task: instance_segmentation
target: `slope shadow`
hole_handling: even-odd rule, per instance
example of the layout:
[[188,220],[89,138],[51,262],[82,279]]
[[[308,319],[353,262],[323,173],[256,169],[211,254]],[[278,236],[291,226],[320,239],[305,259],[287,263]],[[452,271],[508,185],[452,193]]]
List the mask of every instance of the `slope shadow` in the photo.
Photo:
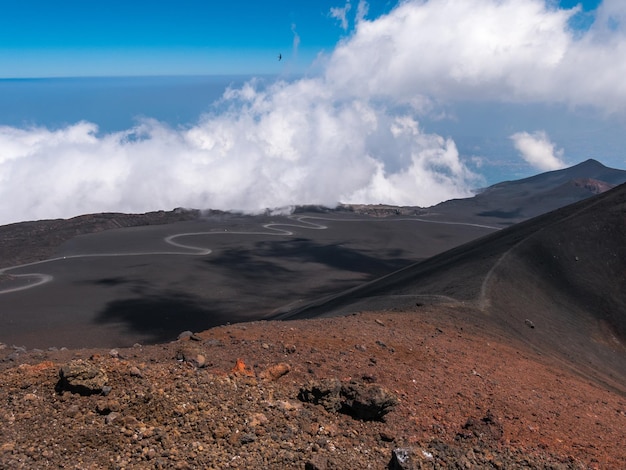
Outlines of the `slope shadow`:
[[257,246],[260,254],[269,258],[293,259],[303,262],[309,262],[320,263],[334,269],[374,275],[380,275],[394,271],[412,262],[401,257],[403,250],[399,249],[389,250],[383,253],[377,251],[375,256],[368,255],[364,250],[358,251],[345,246],[346,241],[322,245],[314,243],[309,239],[295,238],[285,242],[269,241],[260,242]]
[[168,293],[148,295],[136,298],[131,298],[112,301],[97,316],[94,321],[99,324],[113,324],[122,323],[132,336],[143,337],[146,344],[166,342],[176,339],[179,333],[186,330],[195,331],[202,331],[225,323],[230,320],[219,311],[219,305],[212,301],[210,306],[202,299],[183,293],[170,292]]
[[110,276],[94,279],[86,279],[74,282],[77,285],[93,285],[108,288],[124,287],[129,291],[136,294],[140,294],[150,287],[150,283],[143,279],[137,277],[119,276]]
[[480,212],[476,213],[477,216],[484,217],[491,217],[505,219],[511,219],[518,218],[523,216],[521,208],[517,208],[509,211],[503,210],[493,210]]
[[253,250],[232,249],[218,253],[202,262],[210,265],[236,272],[237,276],[252,280],[267,276],[289,279],[295,270],[286,267],[286,262],[307,263],[315,263],[323,265],[333,270],[363,274],[373,277],[390,273],[415,261],[401,258],[403,250],[399,249],[389,250],[385,253],[372,256],[365,254],[363,250],[359,251],[343,245],[347,242],[339,242],[328,244],[320,244],[304,238],[297,238],[288,240],[272,241],[262,241],[255,244]]
[[260,259],[255,252],[243,249],[228,249],[214,254],[214,256],[201,261],[205,264],[234,274],[238,277],[250,281],[255,281],[271,277],[277,281],[287,279],[293,274],[293,270],[285,267],[283,263],[275,261]]
[[[129,337],[136,338],[138,342],[157,343],[174,340],[182,330],[200,331],[229,322],[236,322],[262,318],[323,295],[344,290],[381,274],[388,273],[413,261],[392,257],[382,259],[367,255],[339,243],[319,244],[307,239],[299,238],[294,240],[260,241],[250,249],[230,249],[217,252],[211,257],[194,261],[200,266],[211,267],[201,276],[207,287],[206,293],[192,293],[176,290],[163,291],[143,280],[121,276],[105,277],[82,282],[110,288],[124,288],[127,296],[109,302],[97,315],[93,323],[102,324],[121,325]],[[387,254],[397,255],[402,250],[388,250]],[[305,263],[312,264],[304,268]]]

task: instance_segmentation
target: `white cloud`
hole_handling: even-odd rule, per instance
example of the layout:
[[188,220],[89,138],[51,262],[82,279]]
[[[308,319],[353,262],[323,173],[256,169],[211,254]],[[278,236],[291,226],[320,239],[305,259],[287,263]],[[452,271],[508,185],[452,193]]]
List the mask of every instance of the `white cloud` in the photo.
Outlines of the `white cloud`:
[[577,9],[565,10],[547,6],[543,0],[467,0],[461,1],[439,0],[403,2],[388,14],[375,20],[358,22],[354,36],[339,45],[331,58],[326,77],[336,86],[351,95],[387,97],[403,103],[418,96],[436,100],[484,100],[560,102],[570,105],[592,105],[611,112],[626,109],[626,62],[625,7],[621,0],[605,0],[599,10],[596,23],[586,34],[575,34],[567,23]]
[[355,18],[355,21],[357,24],[363,20],[364,20],[367,15],[369,10],[369,6],[367,2],[364,0],[360,0],[357,6],[357,10]]
[[509,136],[513,142],[515,147],[525,161],[535,168],[542,171],[548,171],[560,169],[566,166],[562,159],[563,153],[563,149],[555,150],[555,146],[544,131],[537,131],[532,134],[525,132],[519,132]]
[[338,20],[342,29],[347,32],[348,26],[348,22],[347,15],[351,8],[351,4],[349,0],[348,0],[344,7],[334,7],[330,8],[330,16]]
[[[460,2],[445,0],[433,0],[426,2],[420,1],[404,2],[387,15],[372,21],[360,21],[353,37],[338,47],[333,56],[328,77],[346,90],[368,95],[375,94],[405,100],[417,94],[423,94],[446,98],[466,98],[469,92],[482,99],[492,97],[501,98],[508,94],[509,99],[528,94],[541,78],[534,78],[537,73],[541,75],[558,65],[566,51],[570,37],[566,29],[569,13],[559,10],[548,10],[541,0],[467,0]],[[369,77],[359,81],[349,70],[359,70],[358,78]]]
[[91,212],[112,211],[137,212],[178,207],[229,209],[252,211],[297,204],[321,204],[333,206],[339,202],[384,203],[429,206],[447,198],[467,196],[478,179],[461,162],[454,142],[421,131],[417,122],[409,115],[397,116],[384,106],[360,99],[346,99],[337,95],[322,78],[307,78],[290,83],[278,82],[264,89],[254,81],[224,94],[224,112],[203,116],[192,128],[174,129],[149,119],[127,131],[99,136],[93,124],[79,123],[57,131],[40,128],[21,130],[9,127],[0,127],[0,199],[12,203],[3,206],[0,223],[31,219],[65,217]]
[[596,19],[591,32],[596,39],[610,40],[612,36],[618,34],[623,36],[626,32],[624,28],[626,25],[626,4],[620,0],[605,0],[600,3],[596,12]]
[[298,49],[300,44],[300,37],[297,32],[295,23],[292,23],[291,28],[291,30],[293,34],[293,44],[292,46],[293,56],[296,57],[298,53]]

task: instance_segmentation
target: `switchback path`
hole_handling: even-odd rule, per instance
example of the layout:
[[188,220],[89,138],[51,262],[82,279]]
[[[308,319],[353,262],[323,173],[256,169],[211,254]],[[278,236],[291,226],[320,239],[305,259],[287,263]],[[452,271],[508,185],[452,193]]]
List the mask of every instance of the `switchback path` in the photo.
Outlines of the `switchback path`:
[[83,258],[121,257],[142,256],[208,256],[214,251],[209,247],[193,245],[179,241],[181,238],[195,236],[222,235],[226,234],[232,235],[293,236],[294,232],[286,228],[296,228],[312,230],[325,230],[329,227],[313,221],[352,222],[374,221],[383,223],[411,221],[430,224],[455,225],[497,230],[500,228],[481,224],[444,221],[438,221],[415,217],[408,217],[389,219],[355,218],[328,218],[313,216],[287,216],[290,222],[274,222],[262,224],[263,231],[230,231],[224,228],[224,232],[218,231],[185,232],[167,236],[163,239],[168,245],[178,248],[184,251],[145,251],[127,252],[91,253],[62,256],[0,269],[0,283],[5,276],[4,288],[0,285],[0,295],[34,288],[52,281],[54,277],[48,274],[38,272],[23,274],[9,274],[13,271],[33,266],[40,266],[59,261]]

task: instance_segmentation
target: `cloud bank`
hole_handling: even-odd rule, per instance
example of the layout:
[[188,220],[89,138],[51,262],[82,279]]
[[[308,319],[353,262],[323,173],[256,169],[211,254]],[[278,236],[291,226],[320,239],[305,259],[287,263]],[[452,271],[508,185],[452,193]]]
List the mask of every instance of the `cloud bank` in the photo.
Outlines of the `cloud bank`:
[[[89,212],[112,211],[137,212],[184,207],[255,211],[296,204],[379,203],[428,206],[446,199],[470,195],[470,188],[480,185],[480,178],[469,170],[452,139],[423,131],[419,119],[454,100],[559,103],[571,106],[592,106],[607,113],[622,113],[626,106],[626,35],[623,28],[626,12],[620,0],[605,0],[596,13],[596,20],[587,31],[573,31],[568,23],[578,9],[563,10],[548,6],[541,0],[418,0],[402,2],[388,14],[368,21],[366,3],[361,1],[354,15],[355,27],[322,62],[321,74],[290,82],[280,81],[264,87],[253,81],[238,89],[227,90],[217,111],[203,116],[192,126],[180,130],[149,119],[124,132],[99,135],[95,123],[80,122],[62,129],[0,127],[0,197],[3,202],[0,222],[71,216]],[[538,169],[552,169],[564,163],[545,134],[527,134],[523,128],[511,138],[525,160]],[[329,14],[348,27],[349,3]]]
[[532,134],[525,132],[515,133],[510,137],[513,142],[515,147],[520,153],[521,157],[533,167],[541,171],[547,171],[558,170],[567,166],[562,160],[563,150],[555,150],[555,145],[551,142],[546,133],[541,130]]
[[1,223],[27,219],[66,217],[83,213],[106,211],[134,212],[177,207],[212,208],[252,211],[304,203],[335,205],[339,202],[388,202],[398,204],[433,204],[449,197],[467,195],[468,188],[475,177],[461,162],[454,142],[421,131],[417,122],[411,116],[388,113],[386,109],[361,100],[340,101],[330,93],[324,81],[319,79],[302,79],[294,83],[278,82],[263,90],[253,82],[225,94],[226,111],[202,117],[195,126],[185,129],[173,129],[154,120],[146,120],[128,131],[99,136],[95,124],[82,122],[60,130],[0,128],[0,198],[11,203],[3,205]]
[[467,0],[461,1],[439,0],[402,2],[388,14],[372,21],[364,20],[359,22],[352,37],[338,45],[330,60],[326,75],[333,86],[350,95],[388,97],[398,102],[456,100],[565,103],[572,106],[597,106],[608,112],[623,112],[626,102],[626,82],[620,79],[626,72],[626,8],[621,0],[604,0],[596,12],[596,19],[588,31],[573,31],[568,22],[580,11],[579,7],[567,10],[551,7],[555,2],[540,0]]

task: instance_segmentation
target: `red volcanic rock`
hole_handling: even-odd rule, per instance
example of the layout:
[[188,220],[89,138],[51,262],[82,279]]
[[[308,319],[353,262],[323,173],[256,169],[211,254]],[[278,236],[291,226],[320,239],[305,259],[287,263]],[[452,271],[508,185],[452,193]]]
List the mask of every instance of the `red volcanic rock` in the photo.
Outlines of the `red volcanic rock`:
[[609,190],[615,187],[615,185],[591,178],[581,178],[572,180],[572,185],[582,188],[588,191],[593,194],[600,194]]
[[[467,305],[421,306],[403,313],[375,312],[336,318],[283,322],[261,322],[220,327],[199,334],[192,348],[212,361],[209,369],[176,359],[179,349],[190,347],[188,340],[138,348],[119,348],[116,355],[97,350],[25,351],[8,347],[0,350],[0,468],[62,467],[69,461],[83,468],[226,468],[236,462],[239,468],[419,468],[414,465],[436,465],[440,468],[626,468],[626,400],[623,395],[585,377],[551,356],[539,354],[525,342],[492,329]],[[77,359],[103,370],[108,378],[109,395],[81,395],[55,390],[60,365]],[[298,343],[297,351],[289,355],[291,371],[278,381],[259,381],[239,372],[231,374],[233,357],[242,358],[236,370],[268,369],[284,361],[285,351],[266,344]],[[398,399],[382,420],[363,420],[344,412],[349,405],[386,402],[363,377],[376,377],[376,388]],[[299,401],[297,396],[312,383],[329,384],[337,400],[327,407]],[[135,368],[141,371],[141,378],[128,372]],[[364,350],[352,347],[355,343],[367,346]]]
[[264,380],[274,381],[277,380],[290,372],[291,368],[290,364],[284,363],[275,364],[270,366],[260,373],[259,377]]

